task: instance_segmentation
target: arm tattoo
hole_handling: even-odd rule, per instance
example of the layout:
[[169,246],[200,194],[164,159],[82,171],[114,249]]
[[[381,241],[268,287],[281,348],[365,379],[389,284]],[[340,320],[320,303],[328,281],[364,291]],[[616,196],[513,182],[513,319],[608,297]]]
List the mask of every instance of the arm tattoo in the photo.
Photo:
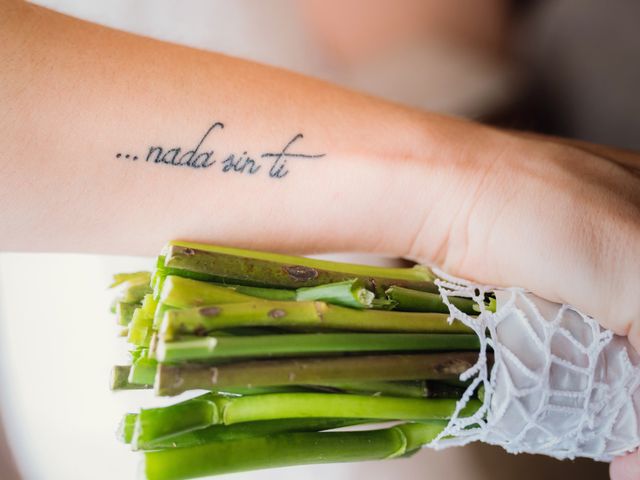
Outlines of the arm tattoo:
[[264,152],[252,157],[246,150],[241,153],[232,153],[221,155],[213,149],[209,150],[204,146],[215,131],[224,129],[224,124],[220,122],[214,122],[206,131],[194,147],[188,150],[183,147],[176,146],[169,148],[164,146],[154,145],[147,146],[146,156],[128,153],[116,153],[115,158],[133,161],[142,160],[147,163],[165,165],[195,169],[205,169],[214,168],[223,173],[235,173],[251,175],[262,174],[274,179],[282,179],[290,173],[288,162],[300,159],[320,159],[326,154],[306,154],[293,150],[294,145],[303,139],[303,135],[299,132],[285,144],[283,148],[275,152]]

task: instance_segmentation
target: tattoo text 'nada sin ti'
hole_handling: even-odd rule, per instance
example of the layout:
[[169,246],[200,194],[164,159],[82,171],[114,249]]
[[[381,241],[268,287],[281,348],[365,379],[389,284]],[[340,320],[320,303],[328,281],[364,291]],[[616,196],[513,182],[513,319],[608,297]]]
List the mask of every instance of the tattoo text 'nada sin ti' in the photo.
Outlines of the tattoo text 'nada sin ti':
[[300,132],[286,142],[282,148],[273,152],[264,152],[254,156],[245,151],[241,153],[230,153],[221,155],[215,150],[208,147],[210,140],[214,135],[215,131],[224,129],[224,124],[217,122],[211,125],[195,145],[189,149],[183,147],[175,146],[170,148],[153,144],[147,148],[144,155],[140,155],[128,153],[116,153],[115,158],[135,161],[142,160],[148,163],[166,165],[196,169],[216,168],[223,173],[235,173],[253,175],[261,173],[275,179],[280,179],[286,176],[290,171],[288,162],[300,159],[315,159],[322,158],[326,154],[310,154],[300,153],[293,148],[304,138]]

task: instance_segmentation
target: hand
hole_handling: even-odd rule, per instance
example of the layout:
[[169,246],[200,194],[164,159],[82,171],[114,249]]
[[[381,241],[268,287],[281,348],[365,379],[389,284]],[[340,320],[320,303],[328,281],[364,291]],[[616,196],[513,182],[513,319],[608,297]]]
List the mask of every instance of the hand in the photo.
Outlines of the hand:
[[640,450],[622,457],[618,457],[611,463],[610,470],[611,480],[636,480],[640,478]]
[[491,284],[522,286],[545,298],[571,304],[591,315],[619,335],[628,335],[632,344],[640,351],[640,205],[640,155],[585,144],[571,145],[549,138],[533,138],[497,131],[473,143],[476,153],[471,164],[449,162],[455,169],[435,195],[440,201],[425,214],[424,225],[413,244],[410,256],[421,261],[434,261],[453,274]]
[[[640,352],[640,218],[640,156],[588,144],[568,145],[553,140],[527,139],[499,133],[495,138],[504,146],[501,154],[487,164],[485,173],[476,184],[460,170],[454,175],[460,179],[453,196],[458,197],[465,188],[472,191],[451,223],[444,242],[439,244],[432,236],[445,213],[436,209],[426,217],[425,224],[414,245],[413,257],[438,261],[446,270],[463,277],[504,285],[524,286],[547,298],[572,304],[591,315],[620,335],[628,335],[632,344]],[[610,470],[612,480],[640,479],[640,451],[613,460]],[[455,201],[442,192],[444,204]],[[426,245],[444,245],[443,249],[427,249]]]

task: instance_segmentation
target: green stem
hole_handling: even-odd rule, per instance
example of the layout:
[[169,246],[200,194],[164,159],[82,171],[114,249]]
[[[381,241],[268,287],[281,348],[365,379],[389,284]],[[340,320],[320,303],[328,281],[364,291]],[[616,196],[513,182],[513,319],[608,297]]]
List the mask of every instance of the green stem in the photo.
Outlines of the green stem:
[[429,398],[461,398],[465,391],[466,391],[466,387],[462,386],[457,386],[451,385],[443,382],[431,381],[427,381],[427,389],[429,393]]
[[127,444],[131,444],[134,434],[135,424],[137,420],[138,414],[134,413],[126,413],[123,417],[118,427],[117,434],[117,438],[122,442]]
[[391,285],[399,285],[420,290],[436,292],[433,273],[427,267],[417,266],[410,268],[385,268],[334,262],[262,252],[184,242],[172,241],[163,249],[164,263],[163,270],[170,274],[177,274],[208,281],[264,287],[291,288],[309,287],[349,280],[357,278],[362,280],[366,288],[381,294]]
[[140,385],[151,386],[154,384],[158,362],[154,359],[149,357],[145,354],[134,361],[130,371],[129,377],[128,379],[130,383]]
[[145,389],[150,388],[146,385],[132,384],[128,380],[130,374],[131,366],[127,365],[117,365],[112,368],[110,383],[110,387],[112,391],[123,390],[128,390]]
[[161,291],[159,295],[159,301],[164,305],[179,308],[185,308],[206,305],[215,304],[238,303],[256,300],[252,297],[238,292],[232,289],[214,284],[173,275],[168,275],[164,280]]
[[175,309],[176,308],[165,304],[162,301],[161,302],[158,295],[156,308],[153,317],[153,322],[152,326],[154,330],[158,330],[162,322],[165,312],[169,310]]
[[433,441],[442,431],[448,422],[436,421],[427,421],[429,422],[411,423],[406,423],[398,425],[397,426],[403,433],[405,435],[407,442],[405,454],[413,451]]
[[296,301],[323,301],[332,304],[361,309],[371,307],[375,296],[373,292],[365,288],[361,280],[354,279],[346,281],[321,285],[313,287],[301,287],[296,290]]
[[456,378],[476,362],[477,354],[470,352],[450,353],[366,355],[349,357],[301,358],[273,360],[250,361],[214,366],[191,364],[181,366],[159,365],[155,384],[156,392],[160,395],[174,395],[192,389],[223,390],[227,388],[296,385],[319,385],[344,382],[395,381],[403,380]]
[[460,322],[448,323],[448,315],[437,313],[399,312],[379,310],[360,310],[342,307],[321,302],[280,302],[260,300],[250,302],[209,306],[179,310],[173,310],[166,312],[160,329],[163,339],[171,341],[181,333],[200,334],[220,329],[249,326],[267,326],[303,329],[324,329],[381,332],[459,333],[472,333],[472,330]]
[[417,380],[413,381],[380,381],[324,383],[318,387],[325,387],[339,390],[345,393],[365,394],[402,397],[419,398],[425,398],[429,397],[429,391],[427,387],[427,382],[423,380]]
[[157,408],[141,409],[137,417],[132,440],[132,446],[134,450],[152,448],[154,442],[165,439],[174,435],[210,426],[221,422],[220,409],[217,404],[218,398],[211,394],[206,394],[189,400],[165,407]]
[[127,303],[140,303],[146,294],[151,293],[150,283],[151,273],[144,271],[139,272],[129,273],[120,273],[114,275],[114,281],[110,286],[110,288],[118,287],[120,291],[117,295],[117,301]]
[[[442,420],[450,418],[456,409],[457,399],[427,399],[365,396],[349,394],[315,393],[277,393],[228,399],[222,407],[222,422],[226,425],[245,422],[291,418],[364,418],[384,420]],[[481,403],[472,399],[461,412],[462,416],[471,415],[480,407]]]
[[401,456],[436,437],[444,429],[445,423],[434,422],[412,426],[404,425],[383,429],[353,432],[313,432],[287,433],[220,442],[214,442],[194,447],[145,453],[145,474],[148,480],[181,480],[190,478],[259,469],[308,464],[348,462],[383,459]]
[[[143,446],[138,446],[138,450],[154,450],[161,449],[182,448],[214,442],[226,441],[290,432],[320,431],[334,429],[364,423],[368,420],[350,419],[314,419],[283,419],[240,423],[232,425],[212,425],[208,427],[170,436],[148,443]],[[132,422],[125,418],[123,422]]]
[[153,333],[153,317],[148,315],[145,308],[140,307],[135,310],[129,327],[129,331],[127,339],[129,343],[139,346],[148,347]]
[[166,342],[160,341],[156,354],[159,362],[179,362],[193,360],[204,360],[264,357],[301,356],[324,354],[358,353],[367,352],[469,350],[479,350],[479,342],[476,335],[452,334],[411,334],[349,333],[320,333],[316,334],[289,334],[236,337],[207,337],[175,342]]
[[296,300],[296,291],[294,290],[258,287],[242,285],[224,285],[225,287],[249,296],[268,300],[291,301]]
[[142,305],[139,303],[133,303],[117,302],[115,308],[116,321],[118,325],[125,326],[129,325],[132,319],[134,310]]
[[162,282],[160,292],[155,297],[161,304],[179,308],[185,308],[205,305],[249,302],[257,299],[279,301],[307,301],[320,300],[335,304],[359,309],[372,307],[375,295],[364,287],[360,280],[352,280],[313,287],[307,287],[291,290],[235,285],[231,286],[223,285],[186,278],[175,275],[167,275]]
[[[404,311],[449,313],[449,310],[439,294],[414,290],[397,286],[393,286],[385,291],[388,298],[396,303],[394,309]],[[475,315],[479,314],[479,309],[475,302],[471,299],[465,298],[450,297],[450,302],[463,312],[468,314]]]

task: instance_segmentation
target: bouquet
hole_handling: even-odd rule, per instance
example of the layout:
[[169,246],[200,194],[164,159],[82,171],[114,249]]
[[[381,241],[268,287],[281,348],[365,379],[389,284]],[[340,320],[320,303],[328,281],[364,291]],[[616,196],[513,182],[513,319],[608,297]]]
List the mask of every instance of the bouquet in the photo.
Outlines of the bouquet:
[[145,408],[124,415],[118,437],[144,456],[144,474],[150,480],[174,480],[271,467],[406,457],[424,447],[441,448],[479,440],[504,446],[510,452],[542,453],[560,458],[583,456],[605,460],[640,446],[637,415],[640,411],[640,359],[623,337],[615,337],[589,317],[568,306],[550,303],[518,288],[500,289],[471,284],[419,265],[409,268],[382,268],[175,241],[163,248],[154,271],[116,274],[113,286],[119,289],[112,309],[130,345],[131,364],[113,367],[113,390],[150,389],[162,396],[184,394],[186,399],[162,408]]

